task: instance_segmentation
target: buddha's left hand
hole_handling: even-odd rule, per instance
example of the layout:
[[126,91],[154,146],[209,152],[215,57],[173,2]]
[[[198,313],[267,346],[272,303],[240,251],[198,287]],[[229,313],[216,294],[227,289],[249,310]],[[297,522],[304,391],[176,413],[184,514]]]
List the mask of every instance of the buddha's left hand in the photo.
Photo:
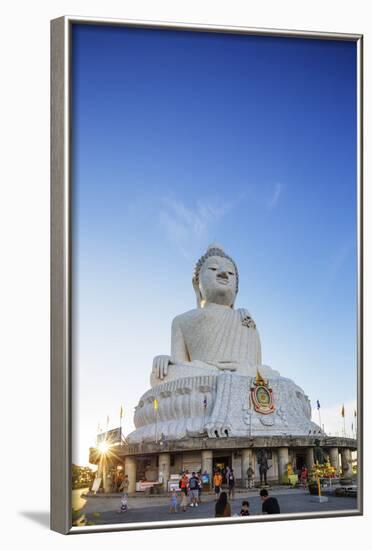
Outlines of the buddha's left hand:
[[219,370],[235,371],[237,370],[237,366],[236,362],[232,361],[218,361],[216,364],[217,368],[221,369]]

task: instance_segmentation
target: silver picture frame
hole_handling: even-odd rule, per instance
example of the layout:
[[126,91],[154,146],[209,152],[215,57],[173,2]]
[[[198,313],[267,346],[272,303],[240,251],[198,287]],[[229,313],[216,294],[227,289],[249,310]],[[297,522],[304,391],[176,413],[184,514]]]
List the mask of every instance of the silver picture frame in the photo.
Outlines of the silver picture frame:
[[[363,514],[363,291],[363,70],[363,34],[329,33],[310,31],[271,29],[147,21],[65,16],[51,21],[51,529],[63,534],[71,534],[88,532],[164,528],[241,522],[242,518],[185,520],[148,522],[144,523],[118,524],[73,527],[71,509],[71,443],[72,421],[71,409],[72,335],[72,304],[74,299],[72,283],[72,197],[71,138],[72,103],[71,58],[71,32],[73,25],[102,25],[148,29],[168,29],[194,32],[223,33],[330,40],[353,41],[357,47],[357,211],[357,281],[358,285],[357,322],[357,377],[358,451],[358,486],[357,509],[347,511],[283,514],[273,520],[288,520],[321,517],[332,517]],[[250,521],[260,522],[274,519],[267,516],[251,516]]]

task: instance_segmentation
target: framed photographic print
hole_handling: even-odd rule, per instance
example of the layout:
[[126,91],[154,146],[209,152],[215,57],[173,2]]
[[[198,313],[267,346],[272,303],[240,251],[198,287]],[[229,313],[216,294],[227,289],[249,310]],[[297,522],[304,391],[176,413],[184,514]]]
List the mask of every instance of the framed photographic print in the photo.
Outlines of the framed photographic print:
[[58,532],[71,533],[354,515],[362,514],[362,35],[64,17],[52,21],[52,370],[51,527]]

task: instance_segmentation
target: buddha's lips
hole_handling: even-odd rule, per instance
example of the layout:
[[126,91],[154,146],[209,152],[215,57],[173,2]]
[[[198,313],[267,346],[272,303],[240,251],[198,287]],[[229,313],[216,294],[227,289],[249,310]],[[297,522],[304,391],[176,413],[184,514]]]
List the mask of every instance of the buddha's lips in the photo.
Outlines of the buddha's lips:
[[221,284],[225,285],[229,284],[229,280],[225,279],[217,278],[217,281]]

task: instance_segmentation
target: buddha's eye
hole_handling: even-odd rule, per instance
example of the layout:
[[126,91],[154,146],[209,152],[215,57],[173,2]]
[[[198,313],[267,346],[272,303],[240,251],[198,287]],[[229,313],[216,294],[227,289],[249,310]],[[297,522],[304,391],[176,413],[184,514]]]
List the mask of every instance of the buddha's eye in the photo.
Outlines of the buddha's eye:
[[209,267],[208,269],[215,271],[218,269],[215,267]]
[[234,272],[228,271],[228,274],[233,276],[234,274]]

